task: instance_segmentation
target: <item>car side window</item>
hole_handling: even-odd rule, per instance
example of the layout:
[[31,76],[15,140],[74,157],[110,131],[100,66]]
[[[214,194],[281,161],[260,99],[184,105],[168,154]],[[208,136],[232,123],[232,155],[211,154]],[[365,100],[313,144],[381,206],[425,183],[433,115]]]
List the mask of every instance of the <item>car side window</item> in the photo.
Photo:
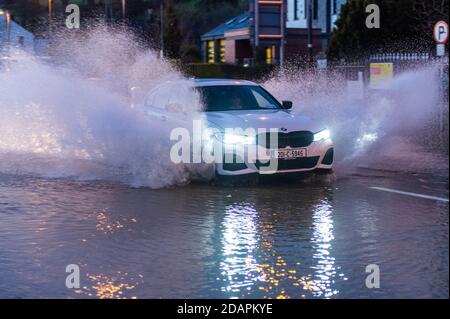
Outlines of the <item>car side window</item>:
[[271,103],[270,102],[268,98],[263,96],[261,93],[253,89],[252,88],[252,93],[258,104],[260,108],[264,108],[271,109],[277,108],[277,106]]
[[162,110],[172,113],[190,113],[201,109],[201,105],[199,93],[193,88],[192,83],[185,81],[175,81],[166,83],[152,90],[145,100],[145,106]]

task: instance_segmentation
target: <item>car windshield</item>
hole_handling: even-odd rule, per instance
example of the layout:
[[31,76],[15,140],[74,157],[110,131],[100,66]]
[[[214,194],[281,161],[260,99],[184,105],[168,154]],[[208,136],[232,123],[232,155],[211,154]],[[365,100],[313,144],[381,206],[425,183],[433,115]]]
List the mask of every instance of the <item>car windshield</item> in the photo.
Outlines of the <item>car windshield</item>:
[[200,93],[204,106],[204,111],[226,111],[247,110],[270,109],[278,109],[282,107],[279,102],[265,90],[262,87],[254,85],[226,85],[224,86],[203,86],[197,88]]

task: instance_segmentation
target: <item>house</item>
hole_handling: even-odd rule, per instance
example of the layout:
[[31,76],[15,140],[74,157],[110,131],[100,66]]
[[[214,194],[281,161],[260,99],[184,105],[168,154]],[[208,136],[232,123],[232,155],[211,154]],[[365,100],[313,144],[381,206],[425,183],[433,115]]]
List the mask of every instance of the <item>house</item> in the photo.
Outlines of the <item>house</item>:
[[204,55],[204,62],[211,63],[245,64],[253,57],[253,50],[250,41],[250,12],[244,12],[244,13],[234,18],[229,20],[201,36],[203,46],[202,51]]
[[252,64],[258,51],[263,53],[267,64],[280,63],[280,60],[293,58],[307,55],[309,34],[308,21],[308,5],[311,5],[312,26],[311,30],[312,50],[313,56],[325,50],[328,44],[329,36],[333,29],[341,7],[347,0],[250,0],[249,11],[229,20],[201,36],[203,57],[204,63],[224,63],[246,65]]

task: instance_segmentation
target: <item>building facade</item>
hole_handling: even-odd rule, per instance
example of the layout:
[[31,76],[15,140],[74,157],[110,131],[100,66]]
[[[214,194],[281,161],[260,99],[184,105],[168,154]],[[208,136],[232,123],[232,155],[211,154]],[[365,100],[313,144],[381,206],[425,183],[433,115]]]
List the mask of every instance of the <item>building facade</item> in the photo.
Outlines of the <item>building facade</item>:
[[[312,39],[312,52],[314,56],[327,48],[329,36],[334,27],[342,6],[347,0],[250,0],[249,11],[222,24],[202,36],[203,54],[203,63],[223,63],[247,65],[253,63],[257,55],[264,54],[264,60],[269,64],[278,63],[282,60],[295,58],[299,56],[305,56],[308,52],[308,12],[311,12],[312,27],[311,31]],[[310,4],[311,10],[307,9]]]
[[[327,47],[330,34],[333,30],[336,21],[340,13],[341,6],[347,1],[345,0],[287,0],[287,18],[286,27],[288,34],[291,34],[291,40],[295,40],[297,34],[304,34],[308,27],[308,2],[310,2],[312,15],[312,25],[315,42],[314,44],[315,52],[324,50]],[[295,46],[301,46],[301,43],[296,43]],[[320,36],[320,44],[317,43]]]
[[250,41],[250,16],[249,12],[245,12],[242,14],[229,20],[203,35],[202,36],[202,47],[203,61],[207,63],[247,64],[249,60],[253,58],[253,50]]

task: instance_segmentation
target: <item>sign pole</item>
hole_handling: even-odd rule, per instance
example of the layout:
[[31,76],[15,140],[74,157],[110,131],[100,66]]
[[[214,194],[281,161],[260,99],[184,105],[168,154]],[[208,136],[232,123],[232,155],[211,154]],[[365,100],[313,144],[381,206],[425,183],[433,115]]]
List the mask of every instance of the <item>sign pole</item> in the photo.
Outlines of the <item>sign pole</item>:
[[280,14],[281,18],[281,34],[282,36],[280,40],[280,69],[282,74],[283,74],[285,55],[285,30],[286,32],[285,24],[286,26],[285,16],[286,12],[285,11],[285,0],[283,0],[283,2],[281,6]]
[[443,86],[444,78],[444,67],[445,45],[448,41],[449,35],[449,27],[446,22],[441,20],[436,23],[433,29],[433,38],[436,44],[436,55],[438,58],[439,68],[440,94],[441,98],[439,112],[439,137],[441,146],[444,146],[444,109],[446,105],[444,98],[444,90]]
[[307,50],[308,58],[308,62],[312,62],[313,56],[313,43],[312,24],[312,17],[313,11],[312,4],[312,0],[308,0],[306,1],[307,5],[307,9],[306,7],[307,12],[308,38]]

